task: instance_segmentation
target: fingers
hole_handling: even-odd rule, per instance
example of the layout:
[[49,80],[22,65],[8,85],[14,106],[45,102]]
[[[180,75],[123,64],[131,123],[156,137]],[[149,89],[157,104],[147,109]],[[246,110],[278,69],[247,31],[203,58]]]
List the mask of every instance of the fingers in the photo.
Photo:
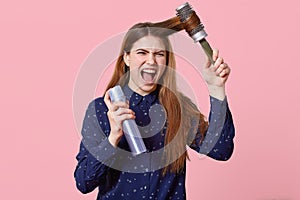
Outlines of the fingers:
[[219,55],[219,50],[217,49],[213,49],[213,56],[212,54],[213,61],[216,61]]
[[230,71],[230,69],[227,63],[225,63],[224,59],[221,57],[219,57],[219,51],[218,49],[214,49],[213,52],[213,59],[215,62],[213,66],[211,68],[212,71],[215,71],[216,75],[222,77],[222,78],[229,75]]
[[219,67],[220,69],[221,65],[222,63],[223,65],[224,59],[222,57],[218,57],[215,61],[214,65],[210,68],[214,71],[217,71]]
[[110,89],[105,93],[104,100],[104,101],[110,111],[114,111],[118,110],[119,107],[128,108],[129,108],[128,100],[127,102],[120,102],[122,101],[115,102],[111,102],[109,95],[109,91]]
[[119,102],[111,102],[109,110],[114,111],[116,111],[120,109],[121,108],[129,108],[129,104],[126,102],[127,103],[123,102],[117,101]]
[[116,133],[113,134],[119,135],[122,134],[122,124],[124,120],[133,119],[135,119],[135,114],[131,109],[127,108],[120,107],[115,111],[109,110],[107,113],[110,123],[111,127],[111,131]]
[[[219,50],[217,49],[213,49],[212,58],[215,63],[218,58],[219,56]],[[203,67],[207,68],[214,67],[210,65],[212,64],[211,61],[208,59],[207,58],[206,65]]]
[[110,96],[109,98],[109,93],[110,89],[108,90],[107,90],[104,96],[104,101],[108,108],[109,110],[111,106]]
[[107,114],[111,122],[119,124],[121,124],[124,120],[129,119],[133,119],[135,118],[135,114],[130,108],[129,110],[129,105],[128,101],[126,102],[120,102],[122,101],[115,102],[111,102],[109,95],[109,90],[105,93],[104,100],[104,101],[108,108],[108,110]]
[[226,63],[222,63],[218,66],[216,66],[216,72],[215,70],[216,74],[216,75],[220,76],[224,76],[226,74],[230,72],[230,69]]
[[229,67],[222,57],[221,57],[218,49],[213,49],[212,58],[213,62],[212,64],[210,60],[207,61],[205,67],[201,69],[203,70],[201,72],[205,80],[208,85],[223,86],[224,86],[229,76],[230,72],[231,71]]
[[111,112],[111,117],[115,119],[115,121],[119,121],[121,122],[127,119],[133,119],[135,118],[135,114],[131,109],[127,108],[119,108],[117,111],[113,112]]
[[223,68],[219,73],[218,75],[222,78],[223,78],[229,75],[231,70],[230,69],[226,63],[226,66],[224,67]]

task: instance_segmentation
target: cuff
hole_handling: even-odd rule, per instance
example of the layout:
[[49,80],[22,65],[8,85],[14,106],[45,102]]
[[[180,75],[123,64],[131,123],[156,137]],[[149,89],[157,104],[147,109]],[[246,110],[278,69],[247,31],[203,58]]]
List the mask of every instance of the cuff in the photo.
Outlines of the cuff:
[[99,145],[92,148],[91,147],[90,153],[100,162],[110,167],[112,166],[116,159],[116,155],[118,151],[117,148],[113,147],[109,141],[107,137],[105,137]]
[[220,100],[211,96],[210,97],[210,108],[211,114],[213,114],[217,113],[218,115],[226,113],[227,109],[228,102],[227,101],[227,96],[225,96],[224,100]]
[[206,154],[207,154],[213,149],[220,137],[223,129],[224,123],[226,119],[227,107],[227,97],[225,97],[223,101],[222,101],[211,96],[210,97],[210,103],[211,105],[209,119],[209,125],[204,139],[202,142],[199,153]]

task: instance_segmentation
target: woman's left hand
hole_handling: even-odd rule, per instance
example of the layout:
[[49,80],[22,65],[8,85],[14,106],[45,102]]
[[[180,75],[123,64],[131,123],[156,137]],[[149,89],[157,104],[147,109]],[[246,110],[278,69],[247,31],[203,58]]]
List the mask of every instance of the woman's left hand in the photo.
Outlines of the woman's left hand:
[[221,57],[219,57],[219,51],[218,49],[214,49],[213,52],[213,59],[215,63],[212,65],[209,59],[202,69],[202,75],[208,86],[219,87],[224,87],[230,73],[230,69],[228,65],[228,64],[225,63],[223,58]]

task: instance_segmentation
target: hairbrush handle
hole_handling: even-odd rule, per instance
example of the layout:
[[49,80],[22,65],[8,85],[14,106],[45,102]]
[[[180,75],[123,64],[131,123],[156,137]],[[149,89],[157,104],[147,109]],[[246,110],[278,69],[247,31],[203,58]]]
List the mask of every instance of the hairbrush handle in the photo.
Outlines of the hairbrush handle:
[[208,57],[210,61],[213,65],[214,62],[213,57],[213,51],[210,45],[206,39],[205,38],[199,41],[199,42],[201,45],[204,51]]
[[211,47],[205,38],[207,34],[204,29],[204,25],[201,22],[199,18],[188,2],[186,2],[178,7],[176,10],[177,11],[177,15],[182,23],[186,31],[194,41],[195,42],[199,42],[201,45],[204,51],[208,57],[211,63],[214,63],[212,56],[213,56],[213,51]]
[[[136,123],[135,124],[135,120],[131,119],[129,119],[123,121],[122,126],[125,136],[131,151],[133,155],[137,155],[146,152],[146,148]],[[114,87],[109,91],[109,95],[112,102],[120,101],[122,102],[126,102],[126,97],[123,92],[120,86],[118,85]]]

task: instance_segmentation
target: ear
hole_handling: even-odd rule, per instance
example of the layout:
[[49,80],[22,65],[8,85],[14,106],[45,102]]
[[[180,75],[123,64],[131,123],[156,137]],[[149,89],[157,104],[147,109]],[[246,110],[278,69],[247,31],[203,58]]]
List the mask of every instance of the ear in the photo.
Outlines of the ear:
[[130,61],[129,56],[129,54],[125,52],[124,51],[123,58],[123,59],[126,65],[129,66],[130,66],[129,63],[129,59]]

